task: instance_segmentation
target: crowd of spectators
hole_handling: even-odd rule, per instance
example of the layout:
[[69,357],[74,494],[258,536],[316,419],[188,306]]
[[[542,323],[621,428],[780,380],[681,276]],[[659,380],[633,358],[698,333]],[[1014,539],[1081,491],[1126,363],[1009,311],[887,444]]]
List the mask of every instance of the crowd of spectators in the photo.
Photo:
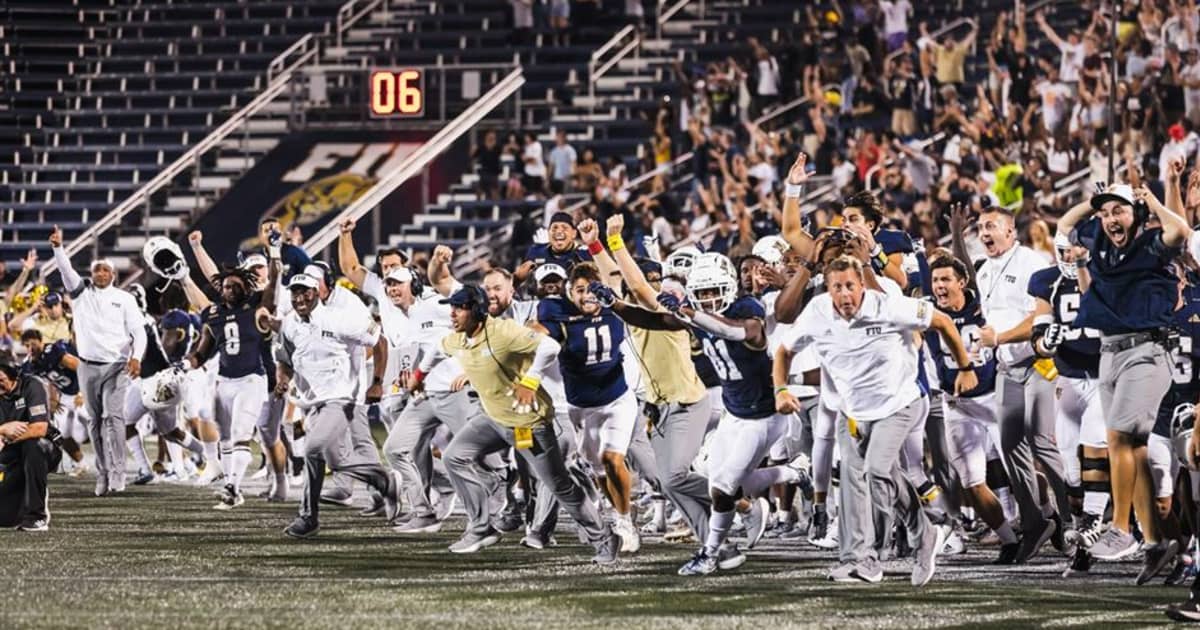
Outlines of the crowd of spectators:
[[[798,152],[804,152],[817,176],[828,177],[835,190],[813,215],[818,224],[836,220],[839,199],[863,188],[878,193],[890,224],[927,243],[948,235],[947,208],[960,201],[975,209],[997,204],[1016,210],[1025,243],[1041,245],[1073,198],[1063,192],[1065,179],[1078,172],[1083,190],[1107,179],[1111,144],[1119,178],[1146,183],[1161,197],[1165,165],[1173,156],[1193,157],[1200,149],[1200,15],[1192,4],[1165,0],[1125,0],[1113,17],[1109,2],[1049,3],[1055,14],[1019,8],[987,16],[988,26],[951,16],[936,24],[919,20],[909,0],[862,0],[804,5],[799,28],[781,29],[781,41],[761,41],[730,30],[725,41],[739,50],[724,60],[702,64],[680,62],[674,67],[672,97],[663,98],[658,112],[643,115],[651,132],[639,157],[597,159],[586,143],[575,145],[562,134],[544,147],[532,134],[486,137],[474,154],[486,198],[546,199],[548,217],[580,195],[589,201],[576,212],[579,219],[624,213],[628,243],[654,235],[663,251],[698,237],[707,248],[738,255],[757,238],[778,229],[782,178]],[[499,181],[504,152],[518,164],[507,181]],[[1200,203],[1200,180],[1193,178],[1188,201]],[[640,174],[652,172],[635,187],[625,186]],[[691,158],[671,168],[670,163],[691,152]],[[1114,17],[1116,72],[1112,60]]]

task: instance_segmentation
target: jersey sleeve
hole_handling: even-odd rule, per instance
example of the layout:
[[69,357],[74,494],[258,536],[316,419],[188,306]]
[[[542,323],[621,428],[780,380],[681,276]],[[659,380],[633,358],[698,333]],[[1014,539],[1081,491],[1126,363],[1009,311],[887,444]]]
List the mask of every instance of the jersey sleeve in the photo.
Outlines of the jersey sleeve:
[[921,300],[904,296],[888,295],[884,302],[884,309],[889,322],[902,329],[915,330],[923,330],[929,327],[935,309],[930,303]]
[[371,318],[367,310],[338,309],[334,316],[330,318],[328,324],[332,333],[344,342],[364,346],[374,346],[377,342],[381,333],[381,326]]
[[1052,268],[1036,272],[1031,277],[1028,286],[1027,291],[1030,296],[1050,302],[1052,297],[1053,272]]
[[756,319],[765,320],[766,314],[765,308],[762,302],[755,298],[749,296],[745,296],[734,303],[726,313],[729,318],[738,320],[749,319]]
[[536,319],[543,327],[547,329],[549,336],[561,343],[564,341],[565,333],[561,324],[563,317],[561,305],[554,300],[547,299],[539,301],[537,308]]
[[1073,232],[1074,240],[1089,250],[1094,258],[1098,253],[1098,246],[1100,242],[1099,238],[1101,230],[1100,221],[1098,217],[1092,217],[1083,223],[1076,226]]
[[371,270],[367,270],[365,274],[363,284],[360,288],[364,294],[374,297],[378,300],[381,300],[381,296],[386,299],[386,292],[380,276]]
[[913,253],[914,247],[911,239],[907,233],[891,230],[880,230],[875,236],[876,241],[881,247],[884,253],[888,255],[896,253]]
[[523,259],[523,261],[538,261],[546,258],[546,247],[541,244],[532,244],[527,250]]
[[24,381],[22,395],[26,405],[27,423],[48,422],[48,395],[45,386],[42,381],[36,378],[29,378]]

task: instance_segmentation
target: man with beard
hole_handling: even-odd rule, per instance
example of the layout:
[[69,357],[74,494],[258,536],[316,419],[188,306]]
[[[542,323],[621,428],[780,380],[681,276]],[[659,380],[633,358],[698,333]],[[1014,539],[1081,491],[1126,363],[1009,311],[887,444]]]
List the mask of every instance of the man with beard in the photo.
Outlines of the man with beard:
[[527,252],[523,261],[514,274],[517,282],[523,282],[535,268],[545,263],[555,263],[568,272],[576,263],[590,261],[592,257],[587,250],[576,243],[577,232],[571,215],[565,212],[557,212],[552,215],[549,227],[549,242],[532,245]]

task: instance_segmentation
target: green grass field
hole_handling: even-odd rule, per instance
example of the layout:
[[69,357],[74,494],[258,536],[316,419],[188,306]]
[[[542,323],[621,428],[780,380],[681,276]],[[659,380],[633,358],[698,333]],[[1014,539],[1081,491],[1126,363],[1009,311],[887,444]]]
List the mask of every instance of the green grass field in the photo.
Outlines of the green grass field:
[[322,513],[323,532],[313,541],[293,541],[280,534],[295,512],[295,504],[268,504],[247,492],[247,503],[233,512],[214,512],[208,489],[167,485],[132,487],[121,496],[93,497],[92,482],[53,475],[50,533],[0,532],[6,596],[0,603],[0,628],[69,628],[314,627],[633,628],[826,627],[849,628],[979,627],[1152,627],[1166,622],[1162,607],[1187,596],[1185,587],[1132,586],[1137,564],[1104,565],[1082,581],[1061,579],[1062,559],[1040,558],[1031,565],[995,571],[981,565],[995,553],[991,547],[946,560],[932,584],[919,591],[908,586],[908,562],[889,563],[883,585],[836,585],[823,580],[834,554],[795,543],[764,542],[741,569],[704,578],[683,579],[674,574],[692,549],[653,540],[611,569],[589,565],[590,551],[560,526],[558,548],[539,552],[519,547],[516,534],[475,556],[454,556],[445,550],[461,531],[463,519],[454,517],[440,534],[401,539],[377,519],[358,518],[357,510],[325,507]]

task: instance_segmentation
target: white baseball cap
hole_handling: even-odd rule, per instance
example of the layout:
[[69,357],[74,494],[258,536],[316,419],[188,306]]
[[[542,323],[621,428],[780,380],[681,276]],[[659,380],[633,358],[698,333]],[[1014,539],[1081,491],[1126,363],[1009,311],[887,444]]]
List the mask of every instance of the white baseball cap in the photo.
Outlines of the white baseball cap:
[[1136,203],[1132,187],[1127,184],[1111,184],[1105,191],[1092,197],[1091,202],[1092,208],[1098,210],[1108,201],[1116,201],[1123,204],[1132,206]]
[[556,275],[562,279],[567,279],[567,272],[559,265],[554,263],[544,263],[537,268],[534,273],[536,281],[540,283],[550,276]]
[[300,273],[292,276],[288,282],[287,287],[289,289],[304,288],[311,289],[315,289],[319,288],[319,283],[318,279],[306,273]]
[[239,268],[247,270],[259,266],[266,266],[268,263],[266,257],[260,254],[251,254],[243,259],[243,260]]
[[385,281],[393,281],[403,283],[407,283],[413,281],[413,274],[407,267],[399,266],[390,271],[385,278]]

